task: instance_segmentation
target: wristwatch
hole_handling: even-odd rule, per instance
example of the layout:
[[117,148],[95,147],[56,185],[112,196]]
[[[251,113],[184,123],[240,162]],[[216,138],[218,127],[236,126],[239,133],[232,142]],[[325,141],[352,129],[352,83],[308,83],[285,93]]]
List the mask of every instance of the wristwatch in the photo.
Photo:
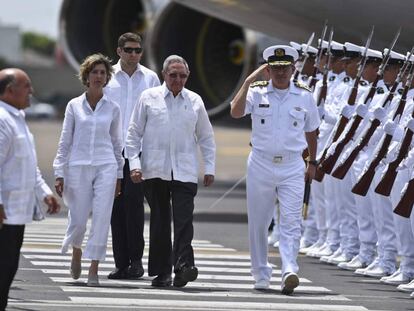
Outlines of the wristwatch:
[[309,160],[307,161],[309,165],[312,165],[317,166],[318,165],[318,161],[316,160]]

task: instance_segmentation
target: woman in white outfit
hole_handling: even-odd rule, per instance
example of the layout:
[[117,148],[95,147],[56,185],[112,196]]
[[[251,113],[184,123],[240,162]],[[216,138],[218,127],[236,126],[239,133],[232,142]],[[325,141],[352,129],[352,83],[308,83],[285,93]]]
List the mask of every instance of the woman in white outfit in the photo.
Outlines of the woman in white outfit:
[[109,59],[99,53],[87,57],[80,67],[79,78],[86,87],[86,92],[70,101],[67,106],[57,153],[53,164],[56,180],[55,185],[56,191],[63,199],[69,210],[68,228],[62,246],[62,253],[67,253],[69,246],[73,247],[71,267],[70,271],[73,279],[79,279],[81,272],[82,245],[89,214],[92,213],[92,220],[88,240],[82,258],[91,259],[91,264],[89,270],[87,285],[92,286],[99,286],[98,273],[98,263],[105,259],[107,244],[114,194],[119,195],[123,168],[122,149],[122,137],[120,113],[120,108],[116,103],[109,100],[103,93],[103,89],[110,79],[113,71]]

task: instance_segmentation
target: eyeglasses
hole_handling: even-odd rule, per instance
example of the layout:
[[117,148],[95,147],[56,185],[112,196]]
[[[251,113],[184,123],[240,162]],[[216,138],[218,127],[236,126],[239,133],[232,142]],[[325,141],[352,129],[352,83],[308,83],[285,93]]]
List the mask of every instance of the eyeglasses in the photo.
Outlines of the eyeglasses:
[[124,47],[122,48],[124,52],[130,54],[134,51],[136,54],[140,54],[142,51],[144,49],[140,47],[136,48],[128,47]]
[[181,79],[186,79],[188,78],[188,74],[184,74],[172,73],[168,73],[168,76],[173,79],[176,79],[178,77]]

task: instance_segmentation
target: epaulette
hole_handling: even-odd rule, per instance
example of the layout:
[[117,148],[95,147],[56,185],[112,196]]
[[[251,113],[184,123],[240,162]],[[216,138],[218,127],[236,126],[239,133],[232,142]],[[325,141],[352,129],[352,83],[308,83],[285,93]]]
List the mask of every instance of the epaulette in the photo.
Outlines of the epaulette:
[[306,85],[299,82],[295,82],[295,85],[296,87],[304,89],[310,92],[312,92],[312,89],[310,88]]
[[376,92],[378,94],[383,94],[384,93],[384,89],[381,87],[377,87]]
[[343,82],[349,82],[350,81],[350,77],[347,76],[343,78]]
[[302,81],[307,81],[309,78],[309,76],[305,75],[304,74],[301,78]]
[[404,91],[404,90],[405,89],[401,88],[397,90],[398,94],[402,95]]
[[329,81],[334,81],[336,77],[337,76],[331,76],[329,79]]
[[368,84],[369,83],[363,80],[362,80],[358,83],[362,86],[367,86]]
[[264,87],[268,85],[269,83],[269,81],[256,81],[252,83],[251,82],[250,87],[255,87],[259,86],[260,87]]

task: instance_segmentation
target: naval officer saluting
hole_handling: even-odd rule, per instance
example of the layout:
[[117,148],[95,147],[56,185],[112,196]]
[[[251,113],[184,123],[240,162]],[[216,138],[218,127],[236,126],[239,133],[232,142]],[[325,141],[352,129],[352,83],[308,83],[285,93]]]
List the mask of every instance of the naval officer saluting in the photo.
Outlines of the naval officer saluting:
[[[304,85],[291,82],[291,77],[294,71],[294,63],[298,58],[298,53],[293,47],[282,45],[267,47],[263,53],[263,57],[267,63],[262,65],[247,78],[231,103],[231,115],[236,119],[251,113],[252,123],[252,150],[248,158],[247,171],[247,199],[249,230],[249,242],[251,258],[251,271],[255,281],[254,289],[265,289],[269,288],[272,269],[267,257],[267,230],[272,217],[276,197],[280,203],[280,242],[279,247],[282,263],[282,294],[291,294],[299,284],[297,258],[301,234],[301,211],[304,189],[304,178],[311,180],[314,176],[316,168],[316,131],[320,122],[317,109],[310,90]],[[259,74],[267,70],[271,80],[254,82]],[[309,149],[309,160],[306,169],[302,156],[302,150]]]

